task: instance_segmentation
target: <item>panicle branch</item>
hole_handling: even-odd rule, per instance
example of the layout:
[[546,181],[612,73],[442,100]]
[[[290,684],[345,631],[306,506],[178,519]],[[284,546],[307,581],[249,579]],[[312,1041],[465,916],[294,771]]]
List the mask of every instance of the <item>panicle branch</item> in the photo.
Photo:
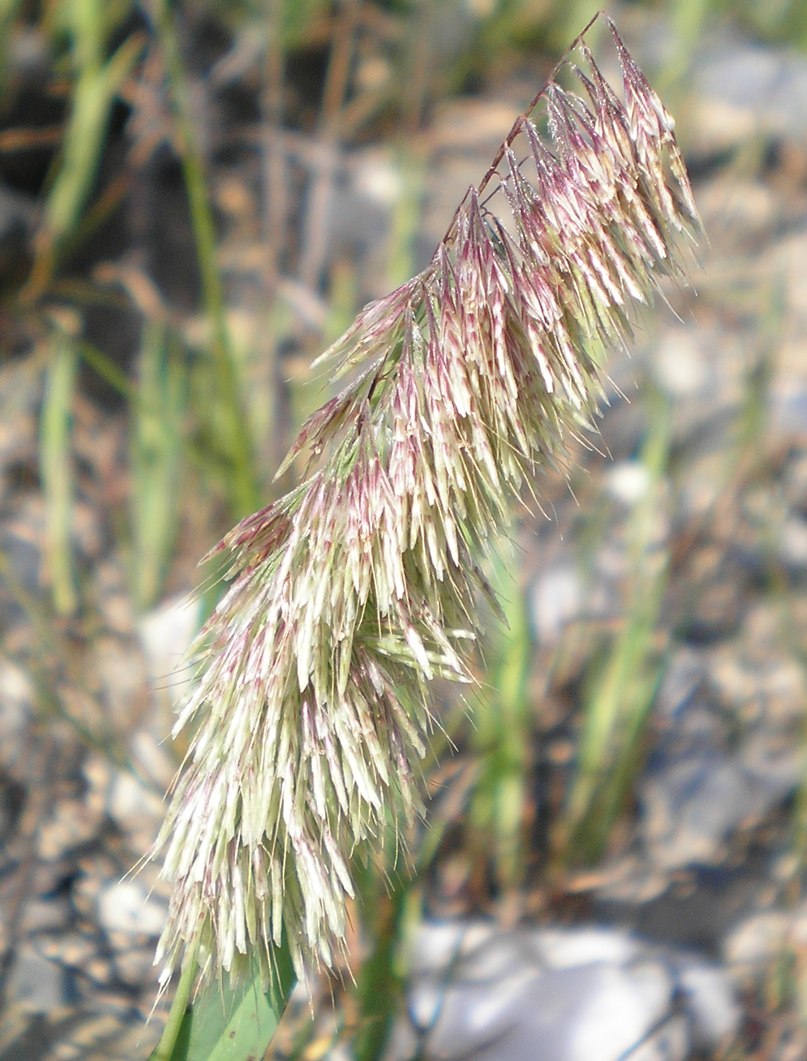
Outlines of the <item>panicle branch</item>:
[[700,224],[670,118],[609,21],[622,72],[621,97],[604,79],[583,39],[563,62],[581,87],[572,93],[553,77],[514,126],[480,185],[469,190],[426,270],[366,309],[319,361],[350,382],[306,422],[286,462],[301,458],[306,468],[303,485],[235,527],[213,551],[228,553],[230,587],[195,643],[198,677],[175,728],[198,725],[186,768],[179,777],[157,846],[175,890],[158,954],[166,982],[190,943],[200,939],[208,970],[239,974],[254,957],[269,978],[273,949],[285,931],[299,974],[311,960],[329,965],[345,937],[345,900],[354,894],[349,860],[381,842],[388,813],[409,818],[419,810],[419,765],[430,732],[429,683],[437,674],[468,682],[467,645],[476,634],[475,605],[479,592],[490,593],[479,563],[527,475],[559,453],[566,431],[591,422],[605,352],[631,340],[630,306],[650,300],[661,277],[678,273],[680,236],[696,236]]

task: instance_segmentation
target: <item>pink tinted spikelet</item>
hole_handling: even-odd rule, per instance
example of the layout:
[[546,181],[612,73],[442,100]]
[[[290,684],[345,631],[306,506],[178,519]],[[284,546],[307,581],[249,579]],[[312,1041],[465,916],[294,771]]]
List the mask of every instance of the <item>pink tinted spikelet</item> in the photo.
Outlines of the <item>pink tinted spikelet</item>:
[[[619,94],[602,76],[582,38],[516,123],[479,186],[468,191],[426,270],[369,307],[322,357],[348,385],[307,420],[286,463],[300,457],[308,465],[302,485],[233,529],[214,550],[229,556],[229,587],[193,647],[197,679],[174,728],[197,727],[187,762],[177,782],[156,848],[173,888],[170,915],[157,951],[164,984],[197,941],[203,971],[241,975],[254,961],[269,980],[273,950],[285,933],[298,974],[312,963],[331,964],[346,935],[345,901],[353,895],[350,859],[381,839],[389,811],[401,821],[418,812],[419,766],[430,733],[429,683],[436,675],[470,681],[466,655],[475,633],[475,600],[487,587],[479,562],[502,527],[526,477],[561,451],[565,432],[591,422],[603,354],[631,338],[630,306],[651,300],[661,277],[680,274],[677,247],[700,230],[698,218],[669,116],[610,24],[624,82]],[[556,79],[562,69],[572,72],[577,91],[562,88]]]

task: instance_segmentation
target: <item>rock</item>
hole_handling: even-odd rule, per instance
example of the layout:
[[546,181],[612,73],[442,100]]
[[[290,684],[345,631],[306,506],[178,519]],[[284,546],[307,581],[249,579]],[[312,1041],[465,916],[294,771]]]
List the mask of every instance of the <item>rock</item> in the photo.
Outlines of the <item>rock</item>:
[[[414,943],[409,1003],[413,1023],[420,1031],[420,1055],[426,1059],[471,1057],[499,1061],[608,1061],[627,1055],[634,1061],[685,1061],[694,1047],[712,1049],[736,1029],[739,1017],[729,980],[723,971],[690,953],[658,948],[634,938],[622,930],[603,928],[556,930],[522,928],[503,933],[489,923],[423,924]],[[411,1057],[418,1048],[416,1031],[399,1023],[389,1056],[390,1061]]]
[[567,562],[561,562],[549,566],[538,575],[531,588],[530,597],[533,636],[538,645],[555,644],[566,626],[581,616],[586,606],[586,596],[584,584],[577,565]]
[[737,922],[724,939],[722,945],[722,955],[733,975],[741,984],[746,985],[762,976],[771,963],[781,956],[792,934],[793,916],[781,910],[754,911]]
[[694,327],[672,326],[660,336],[654,350],[653,367],[657,381],[669,396],[679,401],[689,401],[690,407],[698,400],[702,400],[712,382],[713,366],[704,356],[697,332]]
[[765,813],[781,794],[761,778],[753,777],[736,758],[706,747],[700,752],[692,751],[685,758],[668,763],[663,769],[655,769],[642,786],[643,836],[655,862],[666,869],[698,862],[714,862],[720,857],[722,845],[734,829],[752,818],[758,818]]
[[698,131],[701,150],[713,152],[736,147],[748,137],[763,134],[777,138],[787,138],[802,142],[807,134],[807,115],[801,103],[807,94],[807,59],[795,52],[754,42],[748,42],[723,34],[705,47],[693,65],[697,115],[691,126]]
[[640,460],[624,460],[609,467],[605,473],[603,483],[605,491],[615,500],[627,507],[633,507],[646,498],[649,491],[652,487],[652,481],[650,471]]
[[174,706],[179,702],[191,676],[188,667],[184,665],[185,655],[200,625],[201,613],[201,602],[184,594],[162,603],[141,617],[138,624],[138,631],[152,685]]
[[[24,776],[24,771],[26,738],[32,721],[35,692],[30,676],[20,667],[10,661],[0,658],[0,765],[12,780],[21,780]],[[12,809],[7,804],[6,815]],[[11,820],[6,818],[6,825]]]
[[37,852],[40,859],[55,862],[67,858],[71,852],[86,845],[98,836],[102,826],[102,816],[100,806],[80,798],[64,798],[55,803],[46,820],[41,823],[37,838]]
[[[798,746],[794,742],[794,712],[803,701],[802,676],[798,668],[771,658],[767,666],[732,647],[718,650],[679,650],[672,660],[658,693],[656,741],[637,791],[642,811],[641,834],[655,865],[666,870],[698,863],[714,864],[721,858],[725,841],[739,828],[764,817],[798,786],[802,765]],[[765,645],[764,614],[756,624],[759,646]]]
[[785,568],[793,575],[797,575],[803,578],[807,572],[807,520],[801,515],[790,515],[785,518],[781,528],[780,557]]
[[145,823],[149,833],[153,830],[154,824],[160,821],[164,810],[162,798],[154,786],[150,785],[138,774],[112,766],[99,755],[89,755],[83,766],[83,772],[94,798],[99,801],[108,817],[115,823],[123,835],[138,835],[140,824]]
[[21,916],[21,930],[29,936],[41,936],[45,934],[58,934],[66,930],[70,922],[70,905],[66,894],[50,894],[45,897],[39,896],[32,896],[26,900]]
[[150,894],[144,885],[139,880],[127,880],[104,886],[97,896],[98,922],[107,932],[121,932],[133,935],[157,937],[162,930],[167,914],[167,906],[162,900]]
[[719,1044],[727,1042],[735,1035],[740,1023],[741,1011],[733,990],[730,978],[724,968],[690,955],[682,955],[674,952],[669,955],[670,964],[675,970],[675,981],[680,993],[684,996],[683,1008],[687,1015],[691,1044],[696,1050],[711,1053]]
[[51,1013],[67,1004],[66,989],[66,981],[63,970],[55,963],[42,955],[33,943],[25,942],[19,946],[9,977],[7,992],[9,998],[22,1009],[30,1013]]

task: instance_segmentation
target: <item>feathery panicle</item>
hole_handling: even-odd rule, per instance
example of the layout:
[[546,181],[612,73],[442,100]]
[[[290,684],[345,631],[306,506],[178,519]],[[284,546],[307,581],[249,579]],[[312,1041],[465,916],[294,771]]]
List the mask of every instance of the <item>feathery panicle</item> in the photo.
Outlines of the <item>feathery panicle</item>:
[[475,632],[475,599],[488,589],[479,562],[528,474],[559,452],[565,431],[590,422],[604,351],[630,339],[630,306],[650,300],[661,276],[679,272],[676,250],[680,234],[697,234],[699,222],[670,117],[610,24],[623,78],[621,97],[603,78],[582,38],[575,45],[583,66],[564,60],[581,87],[573,94],[552,78],[513,127],[481,185],[468,191],[427,270],[361,312],[353,325],[320,359],[350,382],[306,422],[286,462],[300,458],[307,464],[303,485],[235,527],[215,550],[228,554],[230,587],[196,642],[199,675],[175,727],[198,726],[188,762],[177,783],[157,846],[175,890],[158,954],[166,982],[190,943],[200,940],[207,971],[241,972],[254,957],[269,978],[272,951],[285,932],[299,974],[311,960],[329,965],[345,937],[345,900],[353,894],[349,860],[380,841],[388,814],[410,818],[419,808],[418,766],[429,734],[428,684],[437,674],[469,681],[465,652]]

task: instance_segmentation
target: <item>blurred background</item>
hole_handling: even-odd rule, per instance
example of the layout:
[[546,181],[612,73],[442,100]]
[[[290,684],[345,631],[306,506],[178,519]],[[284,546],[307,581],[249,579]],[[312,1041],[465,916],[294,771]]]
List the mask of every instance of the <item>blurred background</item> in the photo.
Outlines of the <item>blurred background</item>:
[[[250,0],[169,4],[160,0],[0,0],[0,1059],[145,1057],[163,1027],[152,960],[168,899],[153,864],[129,874],[154,841],[165,791],[186,748],[167,739],[185,678],[180,657],[210,600],[186,601],[203,575],[196,562],[236,520],[279,494],[272,475],[302,419],[328,395],[321,381],[307,386],[310,360],[348,325],[359,307],[424,267],[468,185],[479,181],[504,135],[596,6],[583,0]],[[613,4],[622,36],[674,113],[707,231],[691,291],[673,289],[638,321],[633,358],[613,357],[599,436],[572,443],[566,466],[540,476],[541,513],[518,513],[496,579],[510,628],[492,622],[479,659],[480,692],[434,691],[440,731],[425,765],[429,813],[395,863],[393,843],[360,878],[349,973],[322,985],[313,1009],[296,998],[270,1056],[292,1058],[483,1058],[600,1061],[700,1058],[797,1060],[807,1056],[807,774],[807,9],[802,0]],[[596,52],[607,72],[614,66],[602,33]]]

